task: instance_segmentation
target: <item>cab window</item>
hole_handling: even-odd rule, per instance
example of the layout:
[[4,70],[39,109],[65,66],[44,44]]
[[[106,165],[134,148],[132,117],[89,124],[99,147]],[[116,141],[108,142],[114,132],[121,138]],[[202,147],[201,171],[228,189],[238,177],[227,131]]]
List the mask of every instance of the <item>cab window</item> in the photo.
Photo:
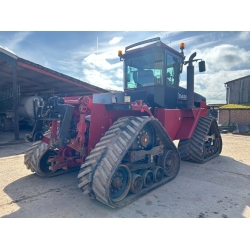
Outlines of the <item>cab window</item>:
[[178,86],[179,77],[180,69],[180,64],[178,59],[172,56],[167,54],[166,59],[166,84],[169,86]]

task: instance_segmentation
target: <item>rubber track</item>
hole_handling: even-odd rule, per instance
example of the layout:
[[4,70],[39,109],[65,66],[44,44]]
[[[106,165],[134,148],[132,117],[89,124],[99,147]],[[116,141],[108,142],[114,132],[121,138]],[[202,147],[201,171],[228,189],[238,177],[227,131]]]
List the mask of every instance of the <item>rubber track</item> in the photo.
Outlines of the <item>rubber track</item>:
[[[33,172],[42,177],[52,177],[56,176],[70,172],[80,169],[79,168],[74,168],[66,171],[66,170],[61,169],[51,173],[45,174],[41,171],[39,164],[40,164],[40,160],[47,150],[51,149],[50,145],[47,144],[41,141],[37,141],[27,150],[24,156],[24,165],[25,163],[27,169],[29,169]],[[43,135],[47,137],[49,137],[50,136],[50,132],[47,132]]]
[[[211,116],[207,116],[209,117],[202,117],[200,118],[196,128],[193,135],[191,139],[183,140],[180,141],[178,147],[182,160],[187,160],[198,163],[203,163],[208,161],[218,156],[221,152],[222,145],[222,141],[218,127],[216,120]],[[205,160],[203,157],[203,149],[204,143],[211,127],[212,126],[214,131],[216,135],[216,137],[218,137],[220,141],[220,149],[218,153],[206,158]]]
[[183,139],[185,140],[180,140],[178,144],[178,148],[180,155],[181,159],[184,160],[188,161],[190,159],[189,152],[191,139]]
[[[152,117],[148,117],[124,117],[117,120],[109,129],[101,139],[100,141],[91,152],[82,166],[78,176],[79,182],[78,187],[82,190],[84,194],[88,194],[93,198],[95,198],[101,202],[113,208],[121,207],[130,203],[146,193],[167,182],[175,178],[179,171],[180,161],[179,153],[174,144],[158,120]],[[178,156],[178,167],[174,176],[168,178],[164,177],[162,181],[158,183],[154,183],[151,187],[142,189],[142,191],[137,194],[131,194],[129,193],[125,199],[117,203],[113,203],[109,195],[109,191],[111,178],[116,169],[119,165],[141,130],[147,122],[151,122],[165,147],[175,151]]]

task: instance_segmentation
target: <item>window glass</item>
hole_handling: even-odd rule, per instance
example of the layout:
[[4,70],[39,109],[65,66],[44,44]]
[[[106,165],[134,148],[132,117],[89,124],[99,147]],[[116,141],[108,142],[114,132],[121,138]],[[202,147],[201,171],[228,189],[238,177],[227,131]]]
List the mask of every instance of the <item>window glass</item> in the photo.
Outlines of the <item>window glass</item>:
[[166,84],[168,85],[177,86],[179,81],[180,68],[180,64],[179,59],[174,57],[170,55],[167,55],[167,59],[166,62],[167,66],[166,73]]
[[128,59],[127,58],[125,62],[126,76],[126,88],[134,88],[146,86],[152,86],[156,84],[163,84],[163,79],[162,75],[163,69],[163,53],[153,53],[149,54],[143,55]]

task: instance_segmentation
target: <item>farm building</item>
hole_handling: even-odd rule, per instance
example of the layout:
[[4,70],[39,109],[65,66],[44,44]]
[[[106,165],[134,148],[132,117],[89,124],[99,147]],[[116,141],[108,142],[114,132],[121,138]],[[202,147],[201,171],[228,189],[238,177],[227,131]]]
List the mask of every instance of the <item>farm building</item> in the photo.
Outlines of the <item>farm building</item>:
[[220,107],[219,110],[219,124],[226,126],[240,126],[244,128],[249,128],[250,124],[250,75],[244,77],[233,80],[225,83],[226,91],[226,100],[227,104]]
[[250,75],[243,77],[224,83],[224,84],[226,88],[226,100],[227,104],[233,104],[250,103]]
[[27,100],[27,98],[34,96],[48,97],[53,95],[68,96],[90,95],[96,93],[108,92],[108,91],[71,77],[55,71],[19,57],[0,47],[0,107],[1,131],[11,126],[8,124],[12,123],[14,131],[15,139],[19,139],[19,123],[21,116],[18,112],[18,110],[22,104],[22,100]]

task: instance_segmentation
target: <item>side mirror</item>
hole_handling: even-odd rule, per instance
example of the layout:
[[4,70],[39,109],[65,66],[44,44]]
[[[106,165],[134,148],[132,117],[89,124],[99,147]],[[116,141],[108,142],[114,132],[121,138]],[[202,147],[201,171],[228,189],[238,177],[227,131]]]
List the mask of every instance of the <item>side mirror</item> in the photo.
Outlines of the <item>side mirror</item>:
[[206,70],[205,61],[200,61],[199,64],[199,72],[205,72]]

